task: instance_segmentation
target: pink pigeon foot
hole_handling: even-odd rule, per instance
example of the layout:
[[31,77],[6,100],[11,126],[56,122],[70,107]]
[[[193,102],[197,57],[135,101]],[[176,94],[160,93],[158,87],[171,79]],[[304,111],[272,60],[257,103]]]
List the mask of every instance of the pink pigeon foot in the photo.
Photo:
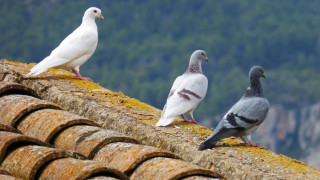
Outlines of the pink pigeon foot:
[[70,69],[77,75],[72,77],[75,79],[78,79],[83,80],[92,81],[90,78],[81,76],[81,74],[77,71],[73,69]]
[[179,115],[181,116],[183,120],[181,121],[184,122],[196,124],[200,124],[192,118],[190,119],[192,120],[187,120],[184,116],[183,114]]
[[186,119],[182,113],[181,115],[180,115],[184,122],[185,120],[186,122]]
[[240,137],[244,143],[241,143],[241,145],[254,147],[258,147],[260,145],[253,143],[250,139],[249,142],[246,142],[244,138],[242,137]]
[[182,122],[192,123],[195,124],[200,124],[198,122],[193,119],[189,120],[182,120]]

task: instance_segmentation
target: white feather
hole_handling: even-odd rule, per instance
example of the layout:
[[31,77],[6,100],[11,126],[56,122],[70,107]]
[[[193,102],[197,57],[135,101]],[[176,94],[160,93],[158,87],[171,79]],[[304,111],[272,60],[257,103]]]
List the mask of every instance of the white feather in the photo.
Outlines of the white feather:
[[[176,116],[180,115],[195,109],[206,94],[208,86],[208,81],[206,77],[204,75],[200,74],[191,74],[184,78],[180,85],[176,89],[173,95],[167,99],[166,107],[164,113],[163,111],[163,115],[157,124],[157,126],[161,124],[166,124],[165,126],[169,124],[173,121]],[[179,93],[182,89],[186,89],[195,93],[201,97],[201,99],[199,99],[191,95],[189,95],[189,96],[191,100],[187,100],[179,96],[178,91]]]
[[[193,73],[187,72],[180,76],[176,78],[173,84],[168,97],[165,105],[163,109],[161,117],[155,126],[166,126],[172,123],[175,117],[182,114],[189,112],[191,114],[205,96],[207,92],[208,84],[208,79],[202,74],[201,69],[201,62],[202,60],[198,57],[194,58],[191,55],[190,63],[191,61],[193,66],[195,64],[199,65],[200,73]],[[193,95],[190,93],[185,93],[183,94],[189,98],[184,98],[181,94],[185,90],[189,91],[197,95]],[[204,55],[203,51],[197,50],[193,55],[196,53],[201,53]],[[190,69],[190,64],[189,67]]]
[[97,8],[89,8],[84,15],[81,25],[62,41],[58,47],[53,50],[49,56],[44,59],[37,65],[32,68],[30,72],[27,76],[35,76],[40,74],[50,68],[55,67],[69,69],[74,69],[78,71],[80,66],[84,63],[91,57],[95,50],[97,46],[98,40],[98,34],[97,27],[95,22],[95,18],[100,16],[93,16],[91,11],[97,10],[102,18],[101,11]]

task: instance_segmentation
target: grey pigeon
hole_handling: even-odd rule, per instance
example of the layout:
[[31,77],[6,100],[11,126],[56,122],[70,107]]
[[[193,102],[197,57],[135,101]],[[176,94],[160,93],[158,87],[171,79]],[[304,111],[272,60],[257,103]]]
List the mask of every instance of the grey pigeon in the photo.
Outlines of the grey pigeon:
[[[213,148],[217,144],[219,140],[232,136],[239,137],[243,140],[245,145],[253,146],[257,146],[256,144],[252,143],[250,133],[257,129],[260,126],[267,116],[269,108],[269,103],[267,99],[263,97],[263,92],[260,80],[261,76],[265,78],[263,68],[259,66],[253,66],[250,71],[249,75],[250,81],[250,85],[247,89],[245,93],[242,97],[226,114],[220,122],[214,131],[205,141],[200,144],[199,150],[203,150]],[[247,137],[249,140],[248,144],[243,137]]]
[[82,77],[79,70],[80,66],[86,62],[90,58],[94,52],[97,46],[98,40],[98,35],[97,26],[95,22],[95,18],[99,18],[104,19],[101,13],[101,10],[95,7],[91,7],[85,11],[82,21],[81,25],[62,41],[58,47],[53,50],[49,56],[44,59],[38,64],[31,69],[30,73],[27,74],[27,76],[35,76],[40,74],[50,68],[55,67],[59,68],[70,69],[77,75],[72,78],[84,80],[92,80],[86,77]]
[[[161,117],[155,126],[166,126],[172,123],[175,117],[179,115],[182,117],[184,122],[193,123],[197,123],[193,116],[193,112],[197,106],[205,96],[207,91],[208,83],[206,76],[204,76],[202,72],[201,63],[204,61],[208,62],[208,59],[204,50],[197,50],[190,56],[189,66],[184,74],[176,78],[171,89],[167,99],[166,104],[163,109]],[[192,120],[186,120],[183,114],[187,112]]]

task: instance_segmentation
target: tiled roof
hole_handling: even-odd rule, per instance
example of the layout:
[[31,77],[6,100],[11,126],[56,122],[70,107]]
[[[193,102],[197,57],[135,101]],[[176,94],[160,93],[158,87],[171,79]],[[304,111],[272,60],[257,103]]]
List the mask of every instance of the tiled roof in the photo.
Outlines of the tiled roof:
[[[13,94],[31,95],[40,99],[39,104],[52,103],[52,106],[45,105],[37,106],[37,102],[27,104],[21,107],[22,112],[10,112],[14,120],[8,119],[7,123],[2,123],[20,131],[27,137],[36,139],[43,143],[47,143],[47,147],[53,146],[58,149],[71,150],[79,157],[59,158],[44,164],[45,168],[58,166],[61,159],[75,159],[82,162],[81,155],[105,167],[110,167],[123,173],[132,179],[160,179],[173,177],[178,178],[195,179],[200,177],[191,176],[203,174],[215,176],[219,174],[228,179],[320,179],[320,171],[294,159],[274,153],[263,147],[246,147],[239,145],[240,141],[234,138],[228,138],[222,141],[223,147],[202,151],[197,150],[199,144],[213,131],[199,125],[187,124],[177,120],[171,125],[167,127],[154,127],[161,114],[160,110],[127,96],[120,92],[113,92],[91,82],[71,79],[72,73],[62,70],[51,69],[38,77],[30,78],[25,76],[31,68],[30,64],[7,61],[0,62],[0,81],[7,83],[16,83],[23,86],[17,91],[9,90],[0,98],[22,96]],[[56,115],[52,116],[49,114],[62,111],[66,113],[74,114],[71,119],[61,115],[58,120],[53,120]],[[50,122],[39,120],[46,112]],[[40,173],[47,172],[42,166],[35,177],[41,177]],[[33,93],[25,93],[21,89],[32,89]],[[116,133],[116,139],[111,132]],[[60,168],[60,172],[67,169]],[[95,123],[90,124],[88,120]],[[4,169],[15,175],[11,171]]]
[[104,129],[98,124],[91,120],[64,110],[56,104],[35,97],[38,97],[34,91],[20,84],[0,81],[0,152],[1,172],[2,176],[10,176],[25,179],[86,179],[125,179],[130,177],[130,179],[182,179],[184,178],[209,179],[216,176],[216,173],[204,168],[182,160],[176,155],[169,151],[151,146],[142,145],[135,139],[113,130]]

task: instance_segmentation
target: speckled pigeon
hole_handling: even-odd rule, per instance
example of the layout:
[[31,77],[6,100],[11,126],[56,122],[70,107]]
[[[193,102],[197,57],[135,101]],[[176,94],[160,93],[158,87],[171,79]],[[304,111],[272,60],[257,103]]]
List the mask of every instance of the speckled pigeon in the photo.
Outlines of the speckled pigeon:
[[[166,126],[172,123],[175,117],[179,115],[182,117],[184,122],[191,123],[197,123],[193,116],[193,112],[197,106],[205,96],[207,91],[208,83],[206,76],[204,76],[202,72],[201,63],[204,61],[208,62],[208,59],[204,50],[197,50],[190,56],[189,66],[184,74],[176,78],[171,89],[167,99],[166,104],[163,109],[161,117],[155,126]],[[186,120],[183,114],[187,112],[192,120]]]
[[86,77],[82,77],[79,71],[80,66],[86,62],[90,58],[94,52],[97,46],[98,40],[98,35],[97,26],[95,22],[95,18],[99,18],[104,19],[99,8],[91,7],[85,11],[82,21],[81,25],[62,41],[58,47],[52,51],[50,55],[44,59],[38,64],[32,68],[30,72],[27,76],[35,76],[40,74],[50,68],[55,67],[59,68],[70,69],[77,75],[72,78],[91,81],[91,79]]
[[[267,99],[263,97],[263,92],[260,80],[261,76],[265,78],[263,68],[259,66],[253,66],[250,71],[249,75],[250,81],[250,85],[247,89],[245,93],[242,97],[226,114],[220,122],[214,131],[205,141],[200,144],[199,150],[203,150],[213,148],[217,144],[219,140],[232,136],[239,137],[244,141],[244,145],[253,146],[257,146],[256,144],[252,143],[250,133],[257,129],[260,126],[267,116],[269,108],[269,103]],[[245,141],[244,137],[248,137],[249,142]]]

